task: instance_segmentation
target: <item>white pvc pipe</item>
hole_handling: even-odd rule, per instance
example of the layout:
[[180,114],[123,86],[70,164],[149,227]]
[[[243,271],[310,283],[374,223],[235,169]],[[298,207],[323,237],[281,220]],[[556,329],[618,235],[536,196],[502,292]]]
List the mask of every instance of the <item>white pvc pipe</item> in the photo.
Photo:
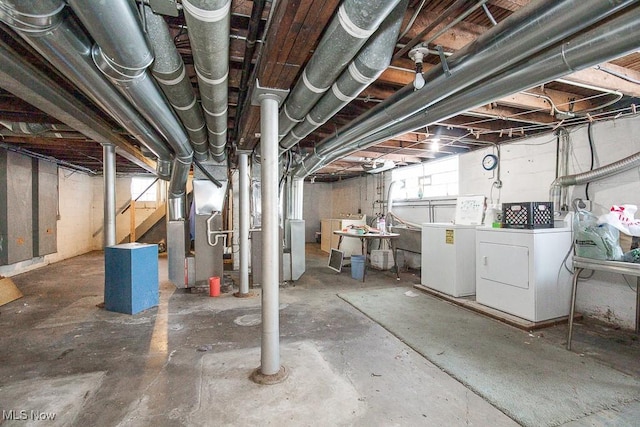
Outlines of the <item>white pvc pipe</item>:
[[112,246],[116,244],[116,205],[115,182],[116,169],[115,150],[115,145],[111,144],[103,144],[103,168],[104,190],[104,247]]
[[279,348],[279,252],[279,217],[278,188],[279,184],[278,115],[279,98],[275,95],[264,94],[260,96],[261,114],[261,181],[262,215],[262,266],[263,270],[262,297],[262,325],[261,366],[260,370],[263,375],[275,375],[280,371]]
[[239,295],[245,295],[249,293],[249,240],[250,218],[250,181],[248,169],[248,154],[241,152],[238,159],[239,167],[239,203],[240,207],[239,230],[239,270],[240,276]]

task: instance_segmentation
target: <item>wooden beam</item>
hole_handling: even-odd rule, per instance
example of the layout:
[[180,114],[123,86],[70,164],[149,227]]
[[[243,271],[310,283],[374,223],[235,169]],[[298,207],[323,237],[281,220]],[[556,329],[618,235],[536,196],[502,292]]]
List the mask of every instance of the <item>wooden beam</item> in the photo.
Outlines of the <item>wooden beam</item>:
[[[616,90],[628,96],[636,97],[640,97],[640,85],[628,81],[595,68],[588,68],[563,77],[564,80],[605,88],[611,90]],[[640,72],[618,66],[611,63],[604,63],[601,67],[627,76],[636,81],[640,81]]]
[[510,11],[514,12],[518,10],[523,7],[527,6],[532,0],[490,0],[489,3],[490,4],[497,6]]
[[547,113],[520,111],[518,111],[512,108],[497,106],[483,106],[472,109],[468,113],[480,115],[484,117],[492,117],[511,121],[515,121],[536,124],[551,125],[558,121],[553,116]]

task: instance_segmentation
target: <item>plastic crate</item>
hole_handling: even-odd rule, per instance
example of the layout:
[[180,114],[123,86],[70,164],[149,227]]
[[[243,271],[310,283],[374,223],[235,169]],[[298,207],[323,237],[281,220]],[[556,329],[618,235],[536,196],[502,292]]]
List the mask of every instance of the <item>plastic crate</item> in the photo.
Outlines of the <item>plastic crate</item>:
[[527,229],[550,228],[554,228],[554,219],[553,202],[522,202],[518,203],[502,203],[502,228],[508,228]]

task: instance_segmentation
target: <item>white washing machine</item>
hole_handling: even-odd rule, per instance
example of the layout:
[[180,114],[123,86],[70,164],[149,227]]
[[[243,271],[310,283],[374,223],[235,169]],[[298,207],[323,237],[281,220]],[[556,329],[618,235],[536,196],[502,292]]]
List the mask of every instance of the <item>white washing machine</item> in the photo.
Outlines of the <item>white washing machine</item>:
[[562,264],[565,257],[571,248],[572,238],[571,228],[528,229],[478,228],[476,236],[476,302],[525,319],[536,322],[562,317],[568,315],[572,285],[571,274]]
[[423,223],[422,228],[421,269],[421,284],[437,291],[456,297],[466,296],[475,294],[476,290],[475,280],[476,260],[475,254],[476,246],[475,242],[477,225],[456,225],[449,223]]

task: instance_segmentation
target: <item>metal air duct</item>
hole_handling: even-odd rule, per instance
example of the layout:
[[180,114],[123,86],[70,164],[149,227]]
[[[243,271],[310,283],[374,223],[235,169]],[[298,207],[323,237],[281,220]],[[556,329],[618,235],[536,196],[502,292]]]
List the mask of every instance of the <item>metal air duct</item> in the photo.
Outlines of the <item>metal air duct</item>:
[[386,17],[401,0],[393,0],[372,2],[368,0],[344,0],[340,6],[337,14],[331,22],[309,62],[303,71],[302,75],[290,93],[279,115],[279,136],[283,137],[299,122],[303,120],[305,116],[331,86]]
[[331,90],[326,92],[313,108],[306,116],[304,121],[298,124],[280,142],[280,147],[285,150],[289,149],[332,117],[374,81],[378,78],[383,71],[389,66],[407,6],[409,0],[401,0],[395,8],[382,23],[375,33],[367,42],[365,46],[331,87]]
[[[633,7],[619,16],[551,49],[533,56],[519,65],[454,95],[450,98],[436,104],[426,111],[415,115],[401,122],[396,123],[384,130],[373,134],[361,140],[335,150],[320,161],[317,156],[310,158],[295,172],[297,176],[305,176],[318,168],[323,161],[330,162],[344,155],[405,133],[451,117],[468,110],[481,106],[508,95],[555,79],[575,71],[595,65],[637,50],[640,46],[640,7]],[[562,185],[570,185],[571,179],[565,178]]]
[[24,135],[31,135],[35,136],[58,131],[70,132],[74,132],[73,128],[63,125],[59,125],[48,123],[13,122],[13,121],[0,120],[0,124],[13,133]]
[[182,4],[189,35],[197,78],[209,136],[209,151],[214,160],[218,162],[224,161],[226,157],[225,151],[228,125],[227,121],[228,97],[229,45],[231,0],[183,0]]
[[63,11],[65,3],[60,0],[35,1],[31,0],[15,0],[11,6],[0,1],[0,19],[13,28],[23,39],[43,56],[122,126],[158,158],[157,176],[167,180],[170,172],[171,153],[160,136],[140,115],[113,87],[98,71],[91,57],[91,43],[80,28]]
[[577,174],[559,177],[554,180],[550,187],[550,200],[554,202],[554,206],[561,206],[560,202],[561,196],[561,188],[574,185],[579,185],[606,178],[617,174],[640,166],[640,153],[636,153],[623,159],[602,167],[589,171]]
[[626,7],[635,0],[611,0],[594,2],[579,0],[546,0],[531,3],[489,30],[473,42],[449,57],[447,61],[450,73],[445,73],[441,67],[435,67],[425,74],[426,86],[415,92],[412,82],[340,130],[337,135],[327,138],[319,144],[313,154],[309,155],[299,169],[301,173],[310,173],[324,164],[323,159],[333,152],[375,133],[383,130],[476,83],[507,68]]
[[122,136],[115,133],[110,124],[106,122],[73,96],[64,90],[55,82],[20,56],[2,40],[0,40],[0,87],[31,104],[46,113],[99,143],[114,143],[119,149],[119,154],[128,160],[146,170],[153,172],[156,165],[150,159],[143,157],[139,150],[133,150],[130,144]]
[[92,49],[92,56],[98,67],[109,79],[114,86],[122,93],[170,144],[175,153],[172,174],[169,187],[168,210],[169,221],[184,219],[186,214],[186,184],[194,152],[189,145],[188,138],[181,124],[147,70],[154,58],[140,24],[139,15],[134,3],[127,0],[112,0],[108,2],[86,2],[79,0],[69,0],[69,4],[97,43]]
[[168,100],[182,122],[189,136],[190,142],[194,152],[194,158],[199,161],[204,161],[208,159],[207,133],[202,109],[196,98],[190,81],[186,73],[184,62],[177,50],[167,24],[162,16],[154,14],[150,7],[144,6],[147,33],[154,52],[155,59],[152,65],[152,73]]

